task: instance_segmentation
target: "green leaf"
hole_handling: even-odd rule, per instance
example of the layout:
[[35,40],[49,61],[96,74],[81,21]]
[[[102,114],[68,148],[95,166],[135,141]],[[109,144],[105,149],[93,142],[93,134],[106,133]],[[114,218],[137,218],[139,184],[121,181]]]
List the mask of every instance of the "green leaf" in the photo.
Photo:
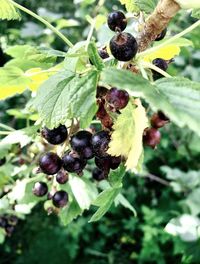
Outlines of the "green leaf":
[[39,67],[43,69],[46,69],[52,66],[56,61],[57,56],[52,52],[48,52],[39,48],[30,46],[28,45],[16,45],[11,47],[10,47],[4,52],[14,58],[7,63],[6,62],[6,67],[10,66],[8,67],[14,66],[19,68],[23,70],[24,71],[28,70],[31,68],[37,68]]
[[163,110],[170,119],[179,126],[182,127],[186,126],[195,132],[200,136],[200,115],[198,114],[200,110],[200,103],[199,105],[200,97],[200,83],[194,82],[189,80],[185,78],[178,77],[176,78],[164,78],[155,82],[159,93],[163,94],[165,96],[165,100],[160,102],[160,103],[154,106],[162,110]]
[[13,4],[8,0],[1,0],[0,9],[0,19],[5,20],[20,20],[21,18],[20,13],[15,8]]
[[4,164],[6,165],[0,167],[0,189],[4,187],[4,185],[8,184],[11,180],[11,174],[13,170],[13,166],[9,163]]
[[38,92],[35,100],[34,105],[38,111],[41,118],[44,122],[49,128],[58,126],[60,123],[64,123],[68,120],[75,117],[81,119],[81,125],[83,128],[88,126],[91,122],[95,114],[97,109],[96,102],[96,89],[98,78],[98,71],[92,71],[83,76],[74,75],[74,74],[70,72],[64,72],[54,75],[41,86]]
[[61,210],[60,214],[59,215],[60,218],[63,225],[68,225],[70,223],[80,215],[82,214],[83,210],[79,207],[78,203],[74,200],[71,202],[70,202],[69,206],[67,206]]
[[123,196],[120,192],[116,198],[115,201],[114,200],[116,207],[119,203],[120,204],[124,207],[130,210],[134,215],[135,216],[137,216],[137,213],[135,209],[124,196],[124,194]]
[[92,204],[99,207],[97,211],[95,213],[91,218],[89,222],[93,222],[97,221],[102,218],[104,214],[108,211],[115,199],[119,193],[121,189],[122,188],[112,188],[105,190],[99,194],[99,195],[95,201]]
[[192,17],[199,19],[200,19],[200,8],[198,9],[194,9],[192,12]]
[[141,10],[139,11],[144,11],[146,13],[152,13],[152,12],[155,8],[158,2],[158,0],[147,0],[149,1],[143,0],[136,0],[135,3],[138,7]]
[[88,179],[82,178],[75,176],[70,175],[69,184],[71,188],[73,194],[79,206],[82,210],[86,209],[90,209],[89,208],[91,204],[96,198],[98,193],[97,190],[96,186],[90,181]]
[[119,0],[122,5],[125,5],[125,7],[127,11],[127,12],[131,12],[138,11],[138,8],[135,2],[135,0]]
[[126,171],[125,172],[125,168],[122,164],[118,169],[110,172],[109,175],[108,180],[110,184],[113,188],[118,188],[122,187],[122,180],[124,176]]
[[30,143],[35,136],[37,135],[37,131],[39,128],[39,126],[32,126],[24,129],[18,130],[12,132],[7,136],[1,140],[0,145],[0,150],[2,146],[2,148],[5,148],[5,145],[12,144],[16,144],[18,143],[23,147]]
[[190,210],[192,215],[198,215],[200,212],[199,202],[200,192],[200,188],[197,188],[193,190],[187,197],[185,201],[185,202],[188,206]]
[[128,90],[130,94],[136,97],[142,97],[149,103],[153,110],[162,110],[171,120],[173,122],[180,127],[188,126],[188,128],[194,131],[200,136],[200,115],[198,115],[200,108],[199,99],[200,101],[200,83],[194,82],[189,80],[185,78],[178,77],[170,78],[164,78],[159,80],[155,82],[155,85],[153,85],[142,77],[125,70],[119,70],[110,68],[103,71],[102,78],[103,82],[112,85],[110,86],[115,86]]
[[0,244],[3,244],[5,240],[6,233],[4,229],[0,227]]
[[0,159],[4,158],[9,152],[9,150],[10,150],[12,145],[8,143],[9,144],[1,144],[0,142]]
[[96,46],[92,41],[91,43],[89,43],[88,47],[88,51],[89,57],[92,63],[97,69],[101,71],[104,67],[104,65],[103,61],[99,55],[98,50]]

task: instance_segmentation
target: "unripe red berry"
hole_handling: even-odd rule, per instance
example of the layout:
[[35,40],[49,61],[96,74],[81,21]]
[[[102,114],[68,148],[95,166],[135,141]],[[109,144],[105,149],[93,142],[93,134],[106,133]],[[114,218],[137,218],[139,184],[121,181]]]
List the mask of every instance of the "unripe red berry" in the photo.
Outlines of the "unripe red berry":
[[169,118],[167,118],[160,110],[159,112],[154,114],[151,118],[151,123],[152,127],[156,128],[160,128],[164,126],[168,123],[169,123]]
[[154,148],[160,143],[161,137],[161,133],[155,128],[149,128],[145,129],[143,137],[143,143],[146,145],[152,147],[150,148]]

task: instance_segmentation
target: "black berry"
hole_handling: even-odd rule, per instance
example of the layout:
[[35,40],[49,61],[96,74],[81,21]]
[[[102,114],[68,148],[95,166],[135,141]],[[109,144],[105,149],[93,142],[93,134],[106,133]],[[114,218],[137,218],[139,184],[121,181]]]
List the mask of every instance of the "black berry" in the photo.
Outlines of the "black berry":
[[127,21],[125,15],[120,11],[115,11],[111,13],[108,16],[107,22],[109,27],[112,31],[123,31],[126,27],[127,25]]
[[149,128],[145,129],[143,137],[143,141],[145,145],[152,147],[150,148],[155,148],[160,142],[161,136],[160,132],[155,128]]
[[65,184],[68,180],[68,175],[64,170],[60,170],[57,174],[56,177],[56,181],[60,184]]
[[129,99],[129,94],[124,90],[119,90],[116,88],[111,88],[108,92],[106,96],[106,101],[113,107],[117,110],[119,110],[125,108],[127,106]]
[[66,153],[63,157],[63,166],[66,171],[71,172],[78,173],[78,174],[82,172],[85,167],[87,162],[86,161],[85,159],[82,159],[75,154],[73,153],[68,153],[70,152]]
[[[152,63],[156,66],[164,71],[166,71],[168,67],[168,65],[167,61],[164,60],[160,58],[156,58],[158,59],[154,59]],[[153,79],[156,80],[163,77],[163,75],[153,70],[152,71],[153,75]]]
[[59,191],[58,191],[53,195],[52,200],[54,206],[60,208],[61,208],[67,205],[68,199],[68,195],[65,191],[61,190]]
[[61,169],[62,165],[62,161],[57,154],[56,154],[52,152],[48,152],[40,157],[39,162],[39,166],[42,172],[48,175],[52,175],[56,173]]
[[154,59],[152,63],[156,66],[164,71],[166,71],[168,67],[168,63],[164,60],[160,58],[156,58],[158,59]]
[[90,159],[94,157],[91,143],[92,134],[90,132],[86,131],[79,131],[79,132],[75,134],[72,138],[70,142],[72,149],[76,151],[80,156],[86,159]]
[[110,49],[112,54],[117,60],[122,61],[128,61],[132,59],[136,54],[138,49],[138,45],[136,39],[129,33],[123,32],[125,33],[120,33],[113,37],[110,42]]
[[151,118],[151,123],[152,127],[156,128],[160,128],[164,126],[168,123],[169,123],[169,118],[166,116],[165,115],[163,112],[159,111],[157,112],[159,113],[155,113]]
[[6,158],[5,157],[1,159],[0,160],[0,166],[4,165],[6,162]]
[[167,28],[166,28],[158,35],[157,36],[155,40],[155,41],[159,41],[163,39],[165,36],[167,32]]
[[91,142],[92,141],[93,150],[95,155],[96,156],[102,158],[102,157],[106,157],[108,156],[107,152],[109,145],[110,140],[110,136],[108,132],[106,131],[100,131],[93,135]]
[[103,180],[107,178],[108,174],[102,170],[98,168],[96,168],[92,171],[92,175],[93,179],[98,180],[96,181],[100,181]]
[[110,157],[104,158],[95,157],[95,163],[98,168],[104,171],[109,172],[110,168]]
[[68,137],[68,133],[67,129],[64,125],[60,125],[60,126],[51,130],[46,127],[43,128],[41,133],[44,138],[51,144],[56,145],[63,143],[67,138]]
[[106,59],[109,58],[109,55],[106,50],[102,49],[101,49],[99,50],[98,51],[99,55],[102,59]]
[[44,182],[36,182],[34,185],[33,189],[32,190],[34,195],[37,195],[35,196],[41,197],[47,194],[48,190],[47,184]]
[[7,219],[5,217],[1,217],[0,220],[0,226],[1,228],[5,228],[7,224]]
[[111,155],[110,160],[110,168],[113,170],[117,169],[119,166],[121,162],[121,157],[120,156],[118,157],[112,157]]

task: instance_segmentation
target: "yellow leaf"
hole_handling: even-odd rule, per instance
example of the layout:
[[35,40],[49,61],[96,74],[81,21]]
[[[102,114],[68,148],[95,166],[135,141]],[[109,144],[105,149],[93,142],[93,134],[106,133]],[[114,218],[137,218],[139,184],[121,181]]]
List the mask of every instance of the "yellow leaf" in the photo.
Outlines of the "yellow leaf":
[[5,86],[7,87],[0,87],[0,100],[2,100],[12,96],[16,94],[20,94],[23,93],[26,88],[27,87],[20,86],[22,87],[18,86],[9,86],[11,87]]
[[33,90],[31,91],[36,91],[42,83],[48,79],[49,78],[49,74],[46,72],[42,71],[42,69],[40,68],[33,68],[29,70],[24,73],[30,78],[31,82],[29,85],[29,89]]
[[47,80],[50,76],[56,74],[59,70],[61,68],[61,64],[59,64],[47,70],[43,70],[40,68],[35,68],[29,69],[29,70],[25,72],[25,74],[31,81],[31,82],[28,87],[30,89],[33,91],[35,91],[40,87],[43,82]]
[[144,58],[145,61],[150,62],[157,58],[161,58],[167,60],[169,60],[173,58],[178,55],[179,55],[180,51],[180,47],[174,44],[170,44],[170,45],[165,46],[161,48],[158,50],[157,50],[146,56]]
[[8,97],[13,96],[13,95],[22,93],[27,87],[30,81],[25,75],[24,77],[24,72],[16,67],[4,67],[0,68],[0,100],[6,99]]
[[138,162],[139,162],[143,152],[143,144],[142,142],[144,129],[148,126],[148,120],[146,116],[145,108],[142,105],[140,100],[136,99],[133,106],[130,102],[127,107],[121,111],[121,113],[118,118],[113,127],[114,131],[112,134],[111,141],[109,147],[108,153],[113,156],[118,156],[123,155],[126,159],[126,166],[127,170],[133,170],[131,171],[137,170]]

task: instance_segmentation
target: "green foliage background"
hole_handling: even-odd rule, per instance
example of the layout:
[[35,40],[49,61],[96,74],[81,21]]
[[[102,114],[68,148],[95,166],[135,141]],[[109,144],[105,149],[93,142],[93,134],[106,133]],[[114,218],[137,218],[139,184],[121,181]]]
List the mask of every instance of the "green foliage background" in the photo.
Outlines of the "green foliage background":
[[[162,130],[163,139],[157,150],[146,149],[145,160],[146,173],[144,178],[128,174],[124,178],[124,195],[135,208],[138,216],[134,217],[132,213],[124,208],[112,206],[111,210],[98,222],[87,224],[92,214],[87,212],[80,218],[76,220],[67,227],[63,227],[56,216],[47,216],[42,204],[37,206],[25,220],[21,220],[12,237],[6,239],[5,243],[0,246],[0,264],[8,263],[19,264],[43,262],[53,264],[61,263],[118,264],[126,264],[133,263],[146,264],[157,263],[162,264],[167,263],[200,263],[200,241],[198,236],[193,241],[187,242],[179,236],[174,236],[163,230],[170,220],[186,214],[198,218],[200,211],[199,197],[200,193],[200,140],[194,133],[186,129],[181,129],[171,124]],[[35,11],[43,12],[50,22],[57,24],[61,18],[72,19],[78,22],[77,26],[63,29],[63,33],[70,37],[71,42],[76,42],[86,38],[88,33],[88,24],[84,16],[92,14],[96,1],[92,0],[76,1],[45,1],[41,0],[28,2],[20,0],[20,3]],[[0,42],[3,50],[8,45],[29,43],[35,46],[41,44],[45,47],[51,47],[65,51],[66,47],[51,33],[45,34],[44,27],[29,17],[24,16],[22,21],[1,22],[0,33]],[[187,36],[194,42],[194,48],[183,48],[181,54],[169,68],[169,74],[185,76],[195,81],[200,81],[200,53],[199,30],[197,29]],[[5,101],[0,101],[0,117],[1,123],[9,124],[17,129],[25,127],[26,123],[26,117],[19,118],[15,115],[11,115],[6,111],[11,108],[23,109],[30,96],[29,91],[20,96],[16,96]],[[172,34],[179,32],[195,21],[185,12],[181,12],[170,24],[170,30]],[[118,1],[107,1],[103,11],[104,15],[118,5]],[[166,181],[164,185],[156,181],[152,175],[162,178]],[[0,59],[1,65],[9,58],[3,54]],[[99,37],[108,37],[99,32]]]

